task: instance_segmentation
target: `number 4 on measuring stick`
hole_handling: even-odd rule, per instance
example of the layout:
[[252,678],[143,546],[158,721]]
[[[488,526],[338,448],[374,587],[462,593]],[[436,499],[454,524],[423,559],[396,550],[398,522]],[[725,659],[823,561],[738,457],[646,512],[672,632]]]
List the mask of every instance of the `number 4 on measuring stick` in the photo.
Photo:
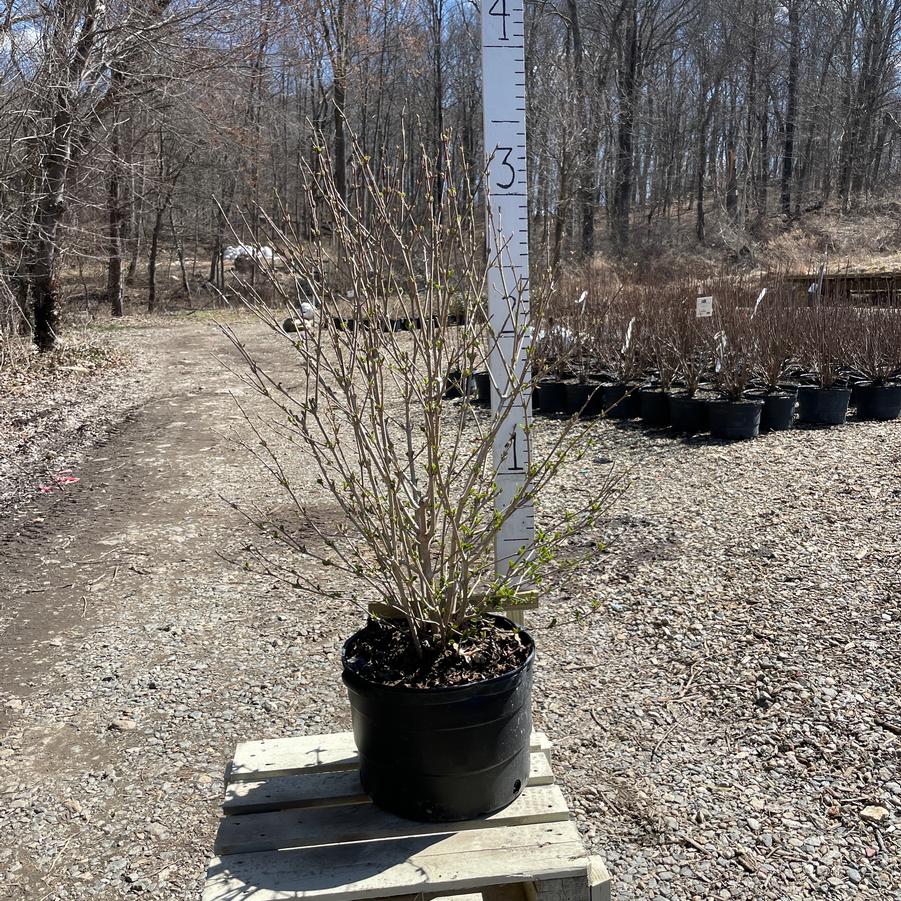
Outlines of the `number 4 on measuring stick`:
[[501,18],[502,26],[502,35],[500,39],[505,41],[509,39],[507,33],[507,19],[510,14],[507,10],[507,0],[495,0],[489,11],[489,15]]

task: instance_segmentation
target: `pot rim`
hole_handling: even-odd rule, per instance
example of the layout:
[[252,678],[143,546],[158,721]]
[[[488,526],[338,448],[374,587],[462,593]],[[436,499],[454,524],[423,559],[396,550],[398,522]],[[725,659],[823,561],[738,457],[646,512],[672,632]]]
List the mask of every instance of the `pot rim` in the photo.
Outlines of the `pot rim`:
[[530,667],[534,661],[536,653],[535,641],[527,630],[518,626],[506,617],[499,614],[489,614],[496,622],[508,625],[511,631],[518,631],[526,636],[530,645],[530,650],[524,662],[514,669],[490,678],[452,686],[430,687],[422,687],[398,685],[389,685],[369,679],[350,669],[347,664],[347,654],[348,646],[364,629],[357,629],[343,644],[341,653],[342,671],[342,679],[347,686],[351,682],[373,689],[392,694],[405,694],[413,696],[441,697],[464,693],[468,690],[481,691],[499,684],[504,680],[515,678]]
[[799,385],[799,394],[804,391],[813,391],[833,393],[846,393],[850,396],[852,389],[849,387],[845,387],[834,385],[829,387],[825,387],[816,385]]
[[746,397],[739,400],[732,400],[725,398],[719,398],[706,401],[710,406],[762,406],[765,401],[761,398]]

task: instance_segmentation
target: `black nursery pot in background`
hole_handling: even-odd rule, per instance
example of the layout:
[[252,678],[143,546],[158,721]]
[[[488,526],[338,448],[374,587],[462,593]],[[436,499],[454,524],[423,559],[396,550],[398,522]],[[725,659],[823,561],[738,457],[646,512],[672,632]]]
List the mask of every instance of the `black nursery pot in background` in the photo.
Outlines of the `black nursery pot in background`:
[[[347,640],[343,654],[343,679],[350,698],[354,737],[359,754],[361,783],[376,806],[407,819],[435,822],[468,820],[500,810],[514,801],[526,786],[530,770],[531,692],[535,651],[530,635],[519,632],[531,648],[528,658],[514,671],[484,681],[446,688],[424,689],[383,685],[364,679],[348,667],[356,635]],[[500,628],[515,628],[508,620],[496,616],[495,620]]]
[[700,399],[682,394],[670,394],[669,400],[670,425],[677,432],[692,434],[706,430],[708,423],[708,413],[706,403]]
[[445,379],[445,389],[443,395],[444,399],[455,399],[463,396],[464,388],[469,386],[467,380],[459,369],[455,369],[448,372]]
[[764,402],[758,399],[748,399],[736,401],[724,400],[708,402],[709,427],[712,437],[729,440],[745,440],[757,437],[760,430],[761,415]]
[[760,432],[780,431],[788,430],[793,427],[797,402],[797,391],[778,391],[758,397],[763,401],[760,425]]
[[472,374],[470,378],[470,392],[474,395],[473,400],[475,403],[486,406],[490,406],[491,402],[491,384],[490,373],[487,371],[477,371]]
[[798,398],[799,405],[798,412],[799,422],[818,425],[837,425],[845,422],[847,414],[852,389],[840,387],[824,388],[809,386],[803,386],[799,389]]
[[667,393],[659,388],[642,388],[639,393],[639,415],[647,425],[663,427],[668,426],[670,422],[669,397]]
[[604,385],[603,406],[607,417],[618,419],[628,419],[637,417],[639,412],[638,401],[638,391],[626,383],[617,383],[610,385]]
[[587,383],[566,384],[567,413],[585,418],[597,416],[604,412],[604,393],[601,385]]
[[885,421],[897,419],[901,414],[901,385],[884,384],[884,385],[867,384],[856,386],[857,404],[857,419],[863,419]]
[[539,380],[538,386],[540,390],[539,399],[539,410],[542,415],[553,416],[565,413],[567,409],[567,387],[564,381],[552,378]]

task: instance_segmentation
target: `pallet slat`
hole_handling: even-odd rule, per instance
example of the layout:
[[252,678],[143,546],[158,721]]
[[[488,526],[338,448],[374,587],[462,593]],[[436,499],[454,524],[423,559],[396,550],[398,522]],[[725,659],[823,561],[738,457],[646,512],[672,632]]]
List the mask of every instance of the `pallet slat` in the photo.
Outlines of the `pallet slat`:
[[229,777],[230,781],[265,778],[286,774],[301,770],[306,773],[321,772],[357,768],[357,754],[351,731],[325,735],[301,736],[239,743],[236,749]]
[[[230,781],[255,781],[302,772],[303,774],[356,769],[357,765],[357,754],[351,731],[326,735],[293,737],[240,743],[237,747],[228,777]],[[549,757],[550,743],[543,733],[532,733],[531,749],[543,751]]]
[[[223,809],[226,814],[245,814],[292,808],[323,807],[334,805],[363,804],[368,802],[368,798],[361,788],[357,769],[321,773],[304,771],[299,775],[282,775],[259,781],[234,781],[226,787]],[[540,751],[532,751],[530,758],[529,786],[548,785],[553,783],[554,777],[545,754]]]
[[413,836],[446,834],[450,832],[567,821],[569,817],[567,806],[560,789],[553,785],[526,788],[517,800],[499,812],[476,820],[451,823],[422,823],[406,820],[380,810],[371,804],[337,806],[322,808],[285,810],[225,817],[220,824],[214,849],[219,855],[264,851]]
[[588,860],[575,826],[570,822],[463,831],[439,836],[427,836],[278,851],[266,851],[212,858],[202,901],[285,901],[290,898],[311,901],[344,901],[411,894],[426,890],[432,893],[463,892],[493,884],[582,876],[587,876]]

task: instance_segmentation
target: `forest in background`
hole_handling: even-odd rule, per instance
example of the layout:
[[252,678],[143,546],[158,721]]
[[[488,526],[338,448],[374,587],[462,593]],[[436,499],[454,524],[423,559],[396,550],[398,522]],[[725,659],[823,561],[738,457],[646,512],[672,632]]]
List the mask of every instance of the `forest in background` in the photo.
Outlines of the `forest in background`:
[[[192,275],[221,284],[224,248],[235,240],[256,241],[266,216],[304,237],[312,225],[303,174],[328,160],[340,191],[347,191],[354,145],[378,167],[420,152],[439,158],[451,144],[458,160],[458,187],[478,184],[481,162],[479,5],[467,0],[107,0],[8,0],[0,25],[0,270],[4,286],[1,332],[31,331],[43,350],[54,343],[63,269],[102,269],[105,300],[114,315],[122,313],[126,284],[145,272],[150,308],[156,303],[157,265],[164,250],[177,260],[189,295]],[[759,236],[819,209],[850,213],[896,193],[901,171],[901,0],[752,0],[738,5],[713,0],[540,0],[526,3],[531,240],[535,254],[553,266],[603,253],[613,259],[642,260],[656,247],[716,247],[734,260],[749,259]],[[503,15],[521,0],[485,0],[489,15]]]

